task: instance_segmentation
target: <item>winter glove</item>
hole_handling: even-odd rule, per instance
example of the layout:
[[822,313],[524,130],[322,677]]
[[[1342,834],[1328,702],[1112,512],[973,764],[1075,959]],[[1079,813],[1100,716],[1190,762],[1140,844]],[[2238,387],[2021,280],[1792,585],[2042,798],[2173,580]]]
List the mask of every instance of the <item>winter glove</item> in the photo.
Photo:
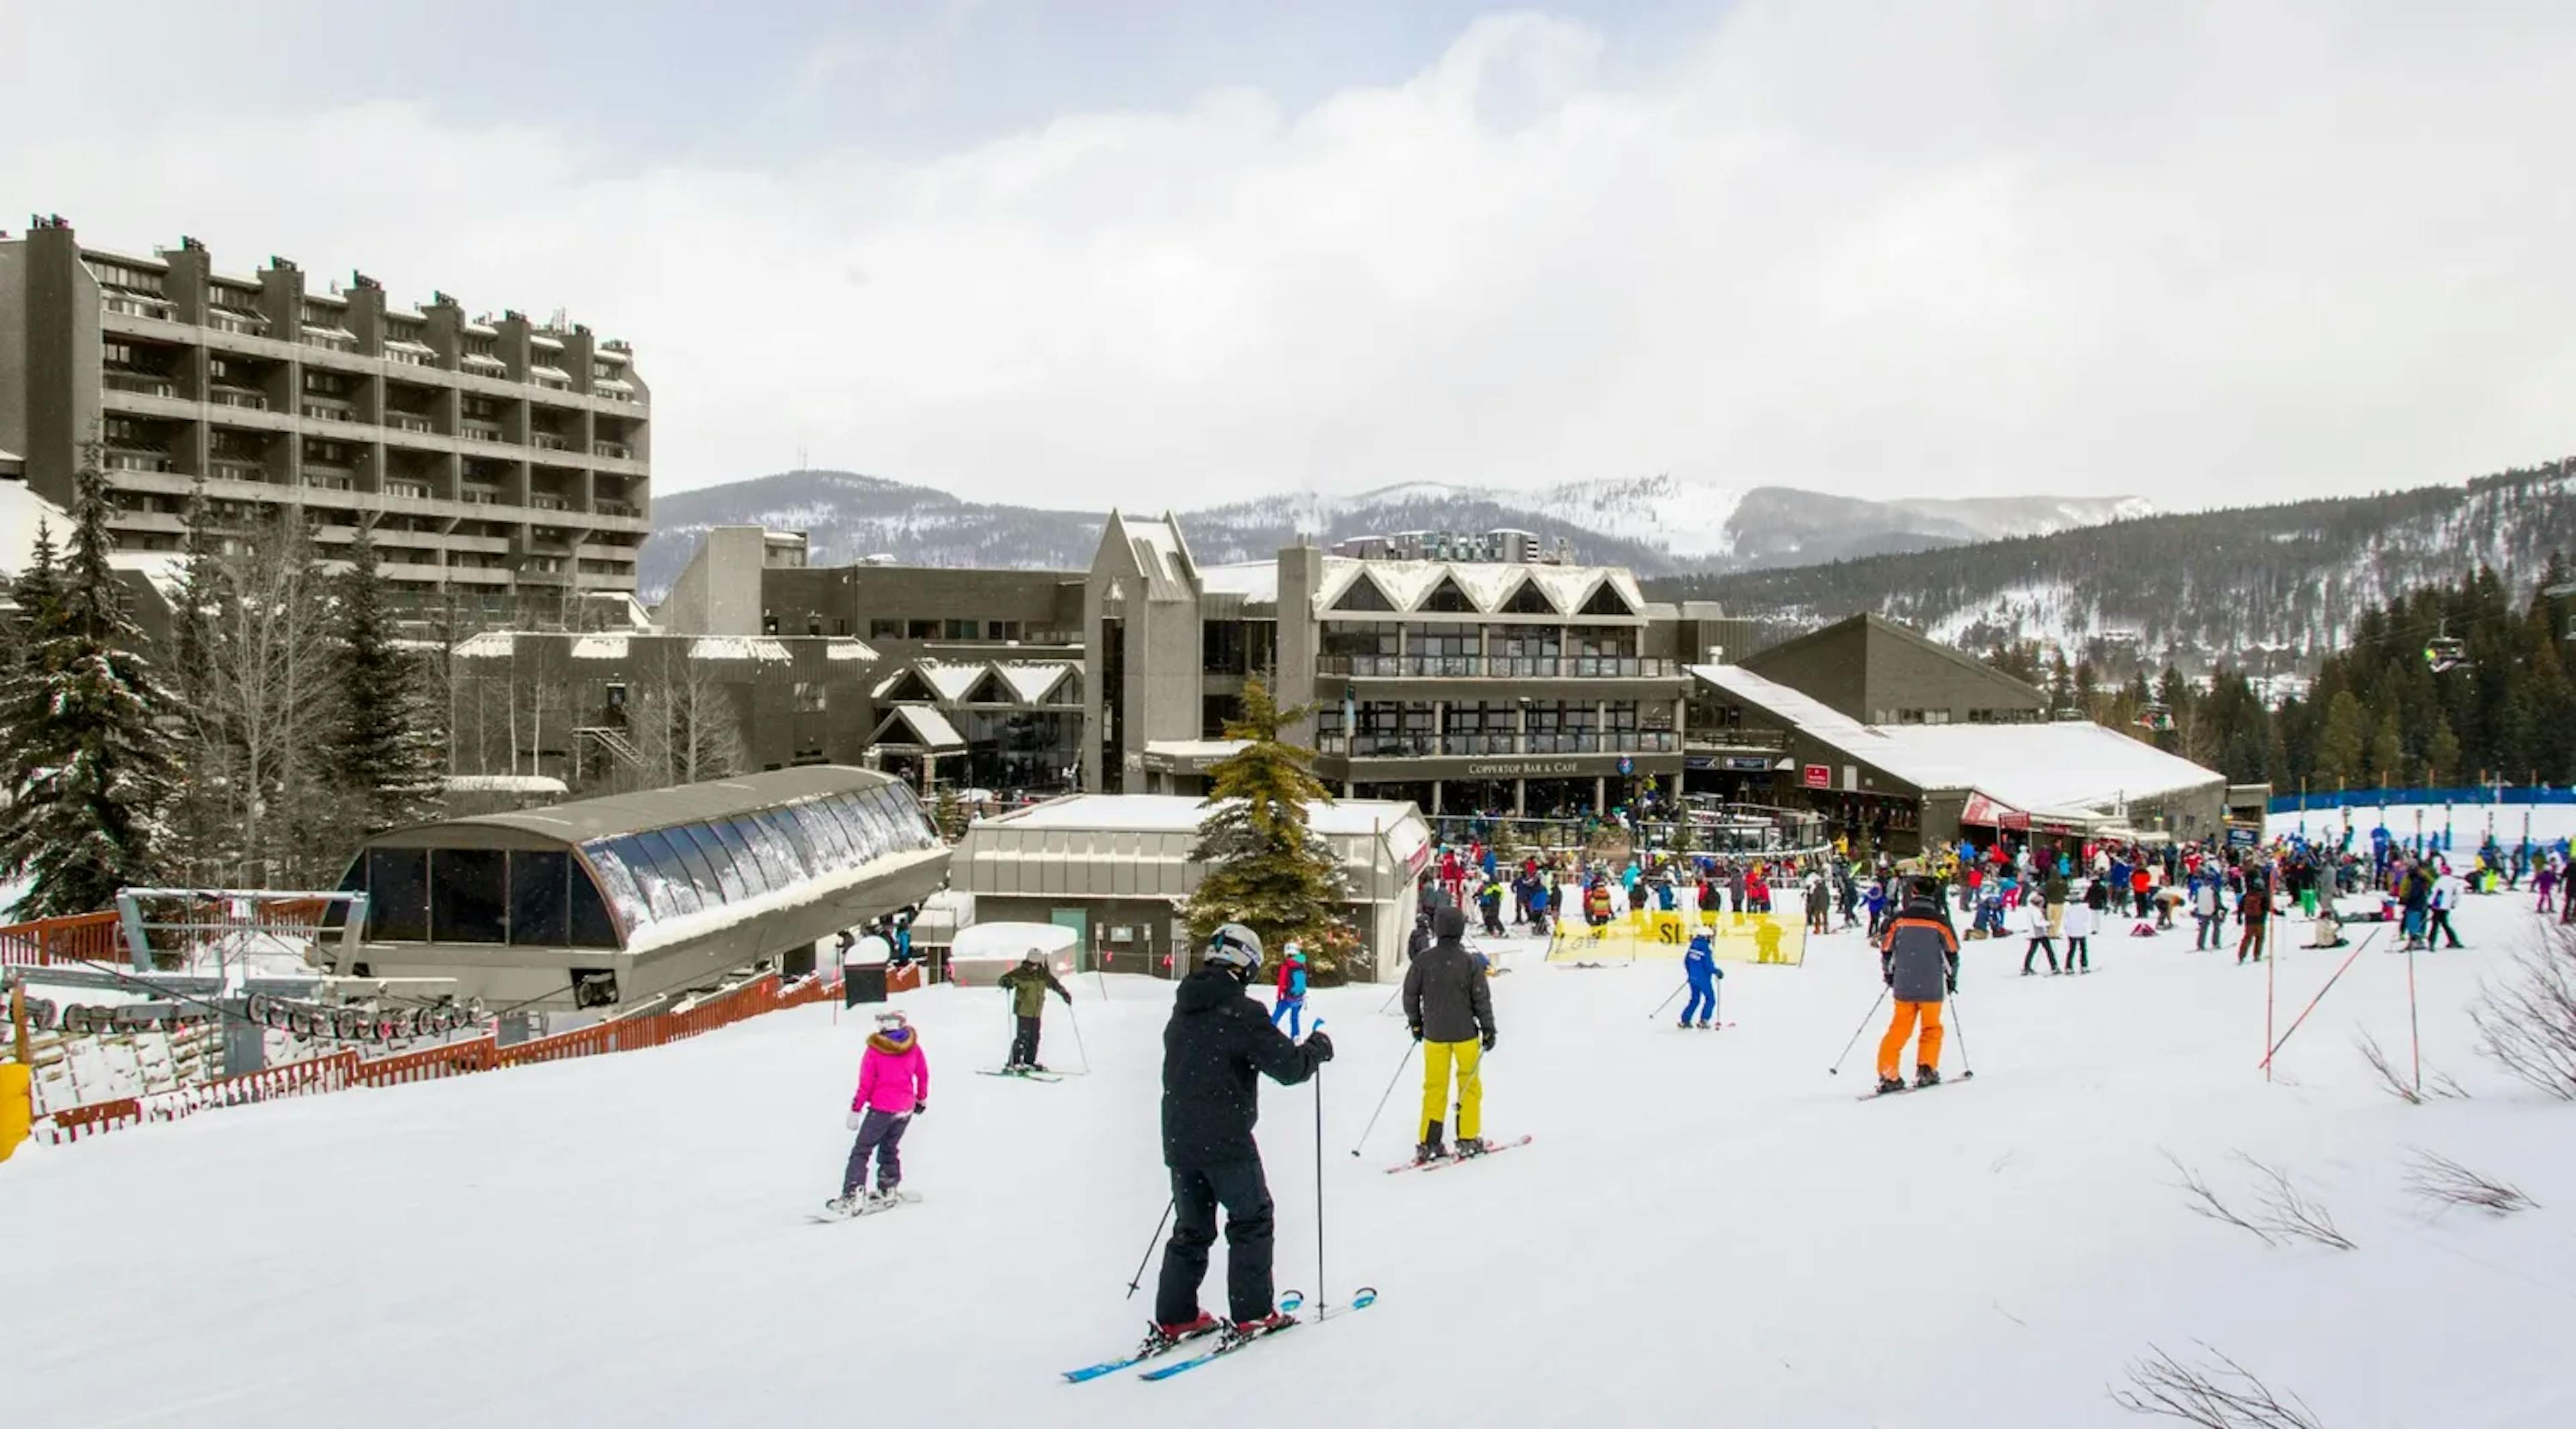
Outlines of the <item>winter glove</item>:
[[1419,1043],[1423,1038],[1423,1028],[1419,1022],[1408,1023],[1408,1029],[1413,1040]]
[[854,1131],[861,1129],[864,1121],[864,1113],[854,1110],[847,1113],[845,1117],[845,1128]]
[[1335,1054],[1332,1042],[1324,1032],[1317,1030],[1308,1034],[1303,1045],[1312,1051],[1315,1059],[1319,1064],[1332,1060]]
[[1945,988],[1947,993],[1955,995],[1957,988],[1957,978],[1955,972],[1945,976]]
[[1496,1040],[1496,1032],[1487,1029],[1481,1036],[1480,1040],[1482,1050],[1489,1052],[1494,1048]]
[[912,1110],[911,1114],[916,1116],[925,1113],[927,1109],[927,1104],[926,1100],[918,1100]]
[[1072,1000],[1069,991],[1060,989],[1058,994],[1065,1004],[1065,1005],[1070,1006]]

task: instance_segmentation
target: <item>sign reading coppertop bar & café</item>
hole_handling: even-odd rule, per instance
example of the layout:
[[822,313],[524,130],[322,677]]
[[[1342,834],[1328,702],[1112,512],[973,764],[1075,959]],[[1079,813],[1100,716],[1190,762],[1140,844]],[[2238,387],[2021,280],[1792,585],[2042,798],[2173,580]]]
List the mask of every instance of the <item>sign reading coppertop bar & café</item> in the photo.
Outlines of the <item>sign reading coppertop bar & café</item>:
[[[1363,758],[1354,760],[1328,755],[1318,757],[1317,766],[1332,778],[1347,778],[1366,783],[1446,779],[1498,779],[1619,776],[1620,753],[1569,755],[1498,756],[1471,758]],[[1683,765],[1680,754],[1631,754],[1634,771],[1640,773],[1678,773]]]

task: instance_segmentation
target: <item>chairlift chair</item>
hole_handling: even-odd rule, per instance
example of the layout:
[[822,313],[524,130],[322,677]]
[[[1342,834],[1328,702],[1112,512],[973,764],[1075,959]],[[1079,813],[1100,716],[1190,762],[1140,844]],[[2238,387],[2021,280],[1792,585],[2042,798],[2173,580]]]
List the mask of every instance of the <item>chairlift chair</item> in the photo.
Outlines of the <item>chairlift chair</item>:
[[2466,664],[2465,645],[2460,638],[2447,636],[2446,624],[2439,633],[2428,641],[2424,651],[2424,657],[2432,673],[2440,674]]
[[2170,707],[2160,700],[2149,700],[2141,706],[2133,721],[2137,726],[2157,733],[2170,732],[2175,728],[2175,721]]

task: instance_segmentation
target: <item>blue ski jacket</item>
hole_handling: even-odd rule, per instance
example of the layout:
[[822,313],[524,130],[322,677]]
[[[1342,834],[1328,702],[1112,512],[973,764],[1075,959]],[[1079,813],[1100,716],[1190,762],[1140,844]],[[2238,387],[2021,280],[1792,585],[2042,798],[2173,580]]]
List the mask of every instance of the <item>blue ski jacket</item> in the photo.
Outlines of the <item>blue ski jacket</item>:
[[1723,972],[1713,954],[1713,947],[1706,935],[1693,937],[1688,946],[1684,961],[1684,971],[1692,986],[1704,987],[1723,977]]

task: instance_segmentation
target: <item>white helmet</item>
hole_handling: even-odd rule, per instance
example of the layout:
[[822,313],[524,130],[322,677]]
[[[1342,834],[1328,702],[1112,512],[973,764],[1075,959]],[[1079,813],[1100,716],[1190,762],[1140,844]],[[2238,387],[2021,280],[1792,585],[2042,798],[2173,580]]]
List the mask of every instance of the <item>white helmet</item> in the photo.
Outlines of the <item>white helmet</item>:
[[887,1007],[878,1011],[875,1015],[875,1021],[881,1030],[893,1030],[908,1027],[908,1016],[901,1008]]
[[1220,926],[1211,936],[1206,961],[1234,970],[1247,981],[1260,969],[1264,952],[1261,939],[1255,931],[1240,923],[1230,922]]

